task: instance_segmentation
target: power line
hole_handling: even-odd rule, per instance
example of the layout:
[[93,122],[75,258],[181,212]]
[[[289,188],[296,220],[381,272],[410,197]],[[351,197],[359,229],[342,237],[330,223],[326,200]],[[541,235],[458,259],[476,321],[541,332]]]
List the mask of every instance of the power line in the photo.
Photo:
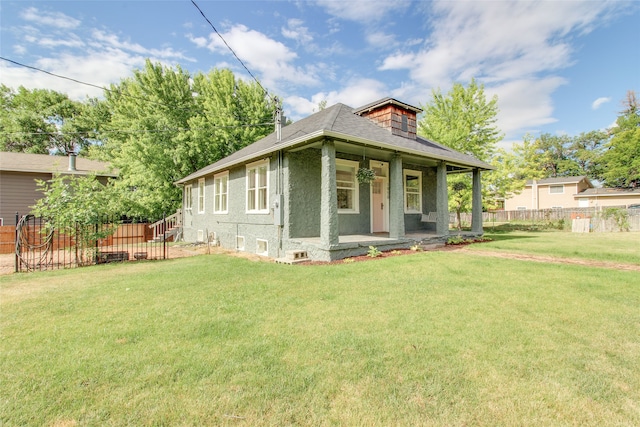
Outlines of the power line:
[[[71,132],[67,131],[55,132],[25,132],[21,131],[11,132],[0,132],[0,135],[49,135],[53,136],[70,135],[82,135],[95,134],[97,135],[111,133],[154,133],[173,132],[196,131],[204,131],[211,130],[211,128],[167,128],[163,129],[126,129],[112,130],[90,131],[79,131]],[[221,126],[213,125],[214,129],[222,129],[245,128],[254,127],[273,126],[273,122],[267,122],[265,123]]]
[[271,97],[267,90],[265,89],[254,75],[248,68],[226,41],[223,37],[218,31],[213,24],[207,17],[201,9],[194,0],[191,0],[192,3],[198,10],[203,17],[209,24],[214,31],[219,37],[225,45],[247,72],[264,92],[266,96]]
[[109,89],[105,87],[75,79],[73,78],[50,72],[33,66],[28,65],[0,56],[0,59],[19,66],[50,75],[54,77],[71,81],[80,84],[100,89],[107,92],[116,94],[134,99],[145,101],[145,102],[160,105],[172,109],[187,111],[193,111],[189,108],[176,108],[161,102],[154,101],[147,98],[140,97],[122,92],[123,91]]

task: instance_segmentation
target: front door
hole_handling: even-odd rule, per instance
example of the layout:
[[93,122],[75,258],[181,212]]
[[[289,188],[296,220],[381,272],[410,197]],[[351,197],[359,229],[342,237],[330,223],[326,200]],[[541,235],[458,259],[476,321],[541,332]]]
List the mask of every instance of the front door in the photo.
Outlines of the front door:
[[388,221],[389,216],[388,177],[388,163],[376,161],[371,161],[370,166],[376,173],[376,178],[371,184],[371,229],[373,233],[380,232],[389,232]]

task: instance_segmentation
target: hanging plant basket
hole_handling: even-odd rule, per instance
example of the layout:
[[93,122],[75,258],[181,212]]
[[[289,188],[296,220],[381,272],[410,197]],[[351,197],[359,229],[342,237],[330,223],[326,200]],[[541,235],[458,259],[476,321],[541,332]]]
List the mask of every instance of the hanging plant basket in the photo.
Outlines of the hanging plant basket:
[[376,176],[374,171],[373,169],[365,168],[359,168],[356,174],[359,183],[364,184],[368,184],[374,180]]

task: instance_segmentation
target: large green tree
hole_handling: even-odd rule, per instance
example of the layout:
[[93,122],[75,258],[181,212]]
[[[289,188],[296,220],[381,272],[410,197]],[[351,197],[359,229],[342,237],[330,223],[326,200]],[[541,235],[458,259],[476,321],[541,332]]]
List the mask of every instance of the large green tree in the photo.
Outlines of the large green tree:
[[484,91],[484,85],[478,83],[474,78],[466,87],[459,83],[454,84],[450,91],[444,95],[439,89],[432,91],[432,98],[427,104],[421,106],[424,111],[423,117],[418,124],[418,131],[421,135],[461,152],[472,155],[483,161],[489,162],[495,151],[498,143],[503,137],[496,124],[498,111],[496,95],[487,101]]
[[[431,100],[426,104],[421,106],[424,113],[418,124],[418,134],[461,152],[472,155],[485,162],[491,162],[496,153],[497,145],[503,136],[496,125],[498,109],[496,95],[489,100],[485,96],[483,85],[472,79],[470,83],[466,86],[459,83],[454,84],[450,91],[444,95],[440,90],[433,90]],[[449,190],[449,209],[455,212],[460,219],[460,212],[467,212],[471,210],[471,177],[467,174],[449,176],[448,180]],[[483,174],[482,178],[485,201],[494,200],[498,193],[496,186],[501,185],[502,180],[492,182],[489,174]]]
[[602,175],[605,185],[615,187],[640,187],[640,105],[634,91],[629,91],[623,103],[624,109],[616,122],[616,126],[611,130],[612,136],[602,157],[603,170]]
[[174,185],[175,181],[219,159],[272,132],[275,104],[257,83],[248,83],[236,78],[230,70],[215,70],[205,75],[200,73],[193,76],[179,67],[171,68],[147,61],[144,69],[134,71],[134,76],[110,87],[103,105],[96,107],[99,115],[107,114],[108,120],[99,128],[104,142],[100,149],[102,158],[110,161],[119,171],[119,178],[116,184],[122,191],[126,213],[154,218],[173,211],[180,205],[181,191]]
[[0,85],[0,151],[6,151],[45,154],[52,152],[59,154],[65,154],[86,150],[91,143],[94,136],[94,124],[88,118],[90,109],[87,104],[69,99],[67,95],[52,90],[38,89],[29,90],[21,86],[16,91],[4,85]]

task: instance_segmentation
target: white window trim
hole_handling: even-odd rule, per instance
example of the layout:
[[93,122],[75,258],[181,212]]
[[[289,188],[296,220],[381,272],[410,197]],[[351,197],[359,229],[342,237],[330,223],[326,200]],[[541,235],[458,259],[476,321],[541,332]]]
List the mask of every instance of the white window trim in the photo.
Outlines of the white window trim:
[[[359,183],[356,176],[359,166],[359,162],[342,159],[336,159],[335,162],[336,166],[340,165],[354,168],[353,181],[354,186],[353,189],[354,204],[353,209],[342,209],[338,208],[338,214],[359,214]],[[337,184],[337,178],[336,181],[336,189],[339,188]]]
[[[269,207],[270,177],[270,163],[269,159],[263,160],[246,165],[246,176],[245,181],[246,185],[245,194],[245,208],[247,214],[266,214],[270,213]],[[249,182],[250,170],[257,169],[266,164],[266,209],[249,209]],[[259,192],[256,184],[255,202],[257,207],[259,200]]]
[[[549,194],[564,194],[564,185],[562,184],[559,184],[555,185],[549,185]],[[551,190],[552,188],[556,188],[558,187],[562,187],[562,191],[560,192],[552,192]]]
[[190,211],[190,213],[193,209],[193,199],[192,195],[193,191],[193,187],[192,184],[186,184],[184,188],[184,197],[185,211]]
[[[214,178],[213,213],[216,214],[228,214],[229,196],[229,172],[227,171],[213,176]],[[219,209],[218,202],[218,184],[221,179],[226,177],[226,186],[225,190],[222,194],[226,194],[226,204],[225,209]]]
[[[256,254],[264,256],[268,256],[268,241],[264,239],[256,239]],[[265,251],[261,252],[258,250],[259,246],[259,242],[264,242],[265,247]]]
[[205,213],[206,204],[205,195],[206,185],[205,178],[200,178],[198,181],[198,213],[201,214]]
[[[422,172],[414,170],[407,169],[403,169],[403,176],[404,198],[404,213],[422,213]],[[418,178],[418,183],[419,189],[418,193],[420,210],[415,210],[409,209],[407,206],[407,195],[408,195],[406,186],[406,182],[407,176],[414,176]]]

